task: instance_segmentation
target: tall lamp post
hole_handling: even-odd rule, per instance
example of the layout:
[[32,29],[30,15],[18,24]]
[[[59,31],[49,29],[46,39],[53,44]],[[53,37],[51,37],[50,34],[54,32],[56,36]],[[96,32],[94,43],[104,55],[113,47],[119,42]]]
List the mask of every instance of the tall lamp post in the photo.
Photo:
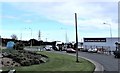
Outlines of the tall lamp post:
[[80,62],[78,60],[78,40],[77,27],[77,13],[75,13],[75,23],[76,35],[76,62]]
[[[31,30],[31,40],[32,38],[32,28],[27,28]],[[32,46],[32,39],[31,41],[31,48]],[[26,27],[25,29],[27,29]]]
[[67,31],[65,28],[60,28],[65,30],[65,40],[66,44],[65,45],[65,49],[67,49],[67,41],[68,43]]
[[110,27],[110,32],[111,42],[111,46],[112,44],[112,33],[111,24],[105,23],[102,24],[109,25]]
[[32,46],[32,28],[28,28],[31,30],[31,48]]

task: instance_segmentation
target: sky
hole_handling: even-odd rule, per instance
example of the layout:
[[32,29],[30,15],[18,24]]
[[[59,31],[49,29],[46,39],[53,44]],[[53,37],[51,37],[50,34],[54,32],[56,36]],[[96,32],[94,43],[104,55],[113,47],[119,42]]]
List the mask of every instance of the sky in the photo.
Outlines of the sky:
[[[7,2],[3,0],[1,0],[0,3],[0,34],[2,38],[11,38],[12,33],[13,34],[16,34],[18,38],[18,39],[27,40],[32,39],[30,38],[38,39],[38,33],[40,29],[41,35],[41,40],[46,41],[56,41],[54,40],[66,42],[66,33],[67,35],[67,42],[75,41],[75,16],[74,18],[75,13],[77,13],[78,27],[78,37],[79,41],[83,41],[81,39],[85,37],[90,37],[94,38],[99,37],[111,37],[110,34],[110,27],[111,25],[112,33],[112,37],[117,37],[118,35],[118,1],[116,0],[105,0],[107,1],[101,0],[86,0],[82,1],[78,0],[38,0],[40,1],[34,0],[25,0],[27,1],[21,0],[8,0]],[[105,23],[107,24],[102,24]]]

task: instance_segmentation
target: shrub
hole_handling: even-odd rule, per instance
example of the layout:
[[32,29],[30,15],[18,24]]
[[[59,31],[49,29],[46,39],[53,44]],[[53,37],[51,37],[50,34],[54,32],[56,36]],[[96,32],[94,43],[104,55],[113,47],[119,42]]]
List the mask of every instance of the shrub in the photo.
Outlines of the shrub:
[[34,64],[40,64],[40,61],[38,59],[34,59]]
[[34,66],[34,60],[33,59],[29,59],[29,60],[32,66],[33,64]]
[[[31,51],[25,51],[25,50],[4,50],[3,56],[9,57],[8,58],[12,58],[14,62],[15,61],[15,62],[20,63],[21,66],[29,66],[29,65],[40,64],[40,63],[45,63],[46,62],[46,58],[48,56],[42,55],[42,54],[39,54],[35,52],[31,52]],[[45,59],[43,57],[45,57]],[[43,59],[42,59],[43,58]],[[14,64],[14,63],[13,63]],[[19,64],[18,64],[19,65]]]
[[4,56],[2,57],[7,57],[9,54],[6,52],[5,51],[2,55]]
[[42,63],[44,63],[48,61],[49,60],[43,57],[40,59],[41,64]]
[[19,50],[23,50],[24,48],[24,44],[21,42],[17,42],[14,47],[14,49]]
[[20,66],[30,66],[31,64],[29,60],[24,60],[23,61],[22,60],[20,64],[22,65]]
[[24,66],[30,66],[31,64],[29,60],[26,60],[24,64],[26,65]]
[[11,62],[7,61],[8,64]]

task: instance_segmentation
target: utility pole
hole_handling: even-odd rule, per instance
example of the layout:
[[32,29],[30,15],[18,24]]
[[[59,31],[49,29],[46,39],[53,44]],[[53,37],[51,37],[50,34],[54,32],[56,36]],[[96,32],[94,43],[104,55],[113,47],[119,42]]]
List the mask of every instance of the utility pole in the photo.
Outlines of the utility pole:
[[20,39],[22,42],[22,32],[20,35]]
[[46,41],[47,43],[47,39],[46,37]]
[[41,33],[39,29],[38,38],[39,42],[41,39]]
[[[39,45],[41,46],[41,43],[40,44],[41,38],[41,34],[40,29],[38,33],[38,37]],[[39,47],[39,48],[41,52],[41,47],[40,47]]]
[[67,49],[68,38],[67,33],[67,29],[65,28],[60,28],[65,31],[65,43],[64,41],[65,45],[65,49]]
[[24,28],[26,29],[30,29],[31,31],[31,43],[30,44],[32,48],[32,28]]
[[67,47],[68,39],[67,34],[67,30],[65,30],[65,39],[66,41],[65,48],[67,51]]
[[28,28],[31,30],[31,48],[32,46],[32,28]]
[[76,62],[80,62],[78,60],[78,40],[77,27],[77,13],[75,13],[75,23],[76,35]]

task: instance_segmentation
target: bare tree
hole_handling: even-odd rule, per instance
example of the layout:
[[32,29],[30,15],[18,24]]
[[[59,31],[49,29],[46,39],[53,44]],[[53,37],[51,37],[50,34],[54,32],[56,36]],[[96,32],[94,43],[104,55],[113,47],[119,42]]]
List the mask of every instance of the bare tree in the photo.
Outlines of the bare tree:
[[17,40],[18,38],[16,34],[12,34],[11,37],[13,39]]

